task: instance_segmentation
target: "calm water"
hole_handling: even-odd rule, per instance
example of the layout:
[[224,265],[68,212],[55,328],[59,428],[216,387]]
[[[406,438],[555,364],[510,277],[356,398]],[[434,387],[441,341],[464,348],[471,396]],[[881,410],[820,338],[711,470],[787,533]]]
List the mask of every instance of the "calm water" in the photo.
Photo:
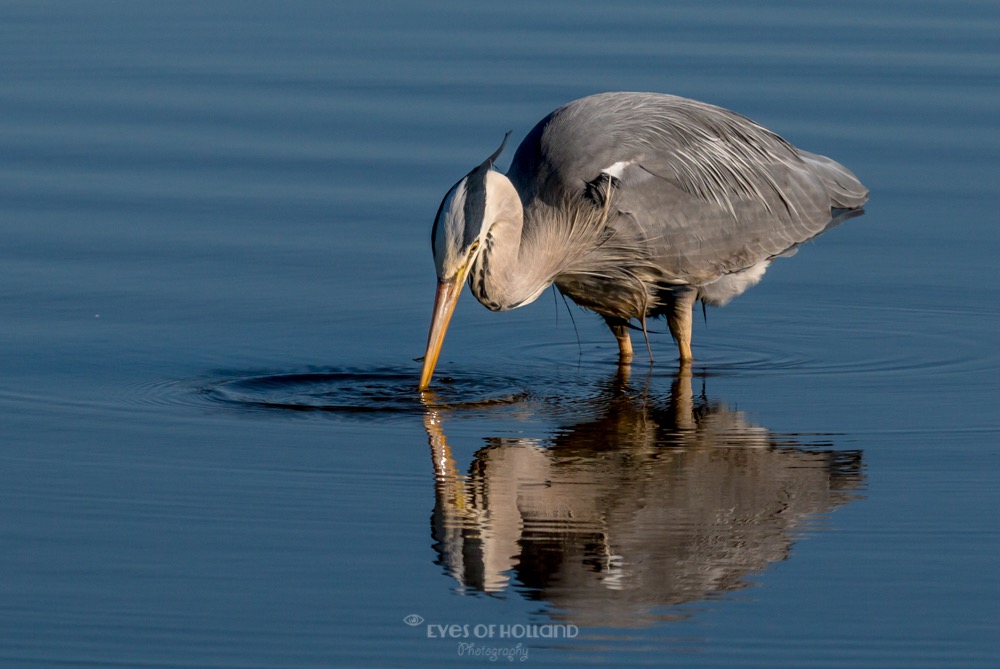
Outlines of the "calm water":
[[[2,666],[294,667],[608,663],[689,666],[996,666],[1000,611],[998,491],[1000,422],[997,185],[1000,181],[1000,12],[993,2],[634,2],[402,3],[376,0],[345,7],[323,2],[4,2],[0,32],[0,659]],[[518,138],[553,107],[587,93],[613,89],[673,92],[737,109],[808,149],[833,156],[854,169],[874,193],[866,213],[774,265],[760,286],[696,325],[694,374],[675,376],[673,345],[659,322],[651,339],[658,363],[618,374],[613,342],[599,319],[548,297],[510,314],[491,314],[466,295],[452,324],[433,394],[414,394],[434,288],[428,229],[444,190],[494,149],[507,129]]]

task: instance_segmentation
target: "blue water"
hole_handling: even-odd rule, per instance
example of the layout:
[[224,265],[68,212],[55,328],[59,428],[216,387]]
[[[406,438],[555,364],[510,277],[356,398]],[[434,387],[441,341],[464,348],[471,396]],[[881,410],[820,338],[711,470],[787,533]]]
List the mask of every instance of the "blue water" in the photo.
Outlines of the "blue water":
[[[15,667],[224,667],[459,666],[496,662],[557,665],[987,667],[997,662],[1000,441],[996,192],[1000,167],[1000,8],[990,2],[550,2],[479,6],[456,2],[121,3],[6,2],[0,33],[0,665]],[[696,324],[694,372],[678,376],[664,324],[653,323],[654,366],[640,359],[627,376],[617,371],[615,346],[601,320],[547,295],[524,309],[494,315],[465,295],[451,326],[432,394],[414,393],[435,289],[429,227],[445,190],[492,151],[508,129],[517,139],[558,104],[603,90],[649,90],[697,98],[745,113],[805,149],[833,156],[856,171],[873,193],[866,212],[776,263],[759,286]]]

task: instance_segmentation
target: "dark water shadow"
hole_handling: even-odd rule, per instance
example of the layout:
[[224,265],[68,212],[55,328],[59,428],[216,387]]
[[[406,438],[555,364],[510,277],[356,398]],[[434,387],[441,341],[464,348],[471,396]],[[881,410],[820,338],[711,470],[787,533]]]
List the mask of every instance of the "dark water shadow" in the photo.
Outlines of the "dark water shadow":
[[[246,412],[311,413],[357,420],[374,419],[383,422],[390,420],[410,420],[427,412],[428,397],[417,392],[419,374],[412,368],[319,368],[292,372],[229,372],[197,385],[194,401]],[[435,407],[469,413],[477,410],[492,411],[501,407],[522,405],[529,400],[530,393],[515,380],[469,374],[440,377],[436,382]],[[172,388],[155,395],[180,396]]]
[[861,450],[837,450],[831,441],[773,433],[702,391],[694,394],[691,373],[678,373],[667,396],[657,396],[644,384],[633,385],[626,374],[618,374],[587,400],[586,419],[561,426],[543,440],[490,437],[461,474],[448,445],[445,428],[454,411],[431,407],[424,416],[435,474],[435,506],[430,524],[437,561],[464,592],[500,595],[514,590],[528,599],[542,601],[553,618],[582,626],[641,627],[690,615],[679,605],[722,597],[751,585],[753,576],[790,557],[792,544],[807,528],[815,530],[823,514],[860,496],[865,481]]

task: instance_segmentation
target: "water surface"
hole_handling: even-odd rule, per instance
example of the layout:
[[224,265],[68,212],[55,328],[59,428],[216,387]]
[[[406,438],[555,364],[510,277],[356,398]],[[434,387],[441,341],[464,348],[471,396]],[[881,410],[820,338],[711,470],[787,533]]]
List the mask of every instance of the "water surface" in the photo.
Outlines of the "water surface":
[[[508,661],[565,666],[590,663],[696,666],[994,666],[1000,595],[994,574],[998,542],[998,297],[995,200],[1000,148],[1000,11],[987,2],[684,3],[365,4],[188,2],[136,6],[96,1],[10,3],[0,26],[0,426],[0,658],[5,666],[433,666]],[[466,295],[459,304],[431,392],[415,392],[435,283],[428,242],[431,220],[447,187],[490,153],[508,129],[517,139],[559,103],[602,90],[650,90],[695,97],[742,112],[809,150],[830,155],[854,169],[873,192],[866,212],[774,264],[759,287],[695,324],[695,368],[678,375],[664,324],[652,323],[653,363],[618,371],[615,345],[600,320],[547,295],[514,313],[491,314]]]

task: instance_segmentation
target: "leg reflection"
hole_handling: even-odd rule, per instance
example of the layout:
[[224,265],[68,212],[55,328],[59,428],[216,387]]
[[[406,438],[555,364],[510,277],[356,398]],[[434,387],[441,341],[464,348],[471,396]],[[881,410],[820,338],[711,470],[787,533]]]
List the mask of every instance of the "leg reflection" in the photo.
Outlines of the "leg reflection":
[[852,500],[863,481],[860,451],[834,451],[828,443],[805,444],[752,424],[744,413],[692,392],[692,374],[689,366],[678,371],[666,398],[649,390],[650,379],[640,391],[632,386],[626,372],[615,375],[589,405],[543,440],[484,436],[486,445],[475,453],[465,475],[459,473],[444,432],[445,413],[429,409],[424,417],[435,470],[435,506],[432,530],[439,562],[461,587],[488,592],[503,591],[515,580],[527,596],[548,601],[571,623],[634,626],[667,615],[657,608],[701,599],[714,593],[746,587],[749,575],[788,557],[793,533],[809,518]]

